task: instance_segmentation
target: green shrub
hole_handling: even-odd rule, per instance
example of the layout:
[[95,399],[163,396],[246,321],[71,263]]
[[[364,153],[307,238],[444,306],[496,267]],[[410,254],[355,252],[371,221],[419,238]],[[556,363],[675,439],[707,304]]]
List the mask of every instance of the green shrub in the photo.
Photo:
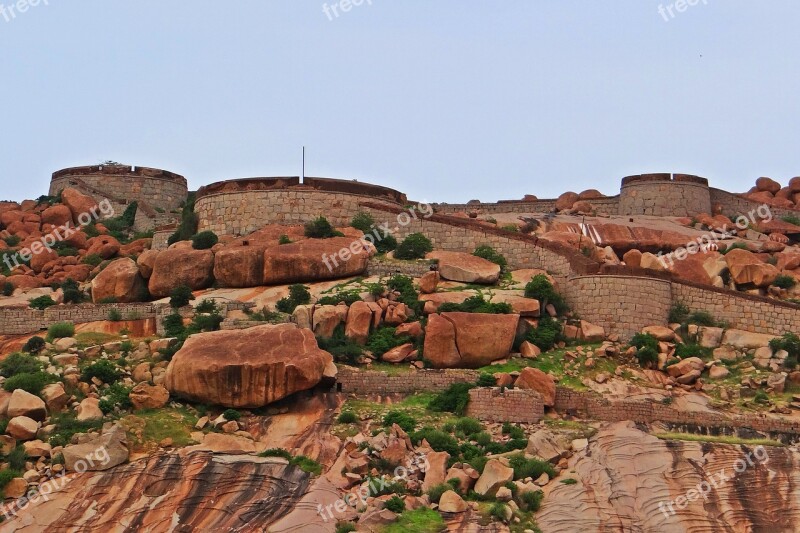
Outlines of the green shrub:
[[431,241],[424,235],[420,233],[415,233],[407,236],[397,247],[394,253],[394,258],[406,260],[420,259],[424,258],[426,254],[433,251],[433,247]]
[[43,338],[38,336],[34,336],[29,339],[23,347],[21,351],[31,354],[37,354],[41,352],[45,347],[46,343]]
[[132,406],[129,395],[132,388],[124,386],[120,383],[114,383],[105,390],[99,403],[99,407],[104,414],[109,414],[114,412],[117,407],[122,410],[131,408]]
[[357,415],[351,411],[343,411],[337,419],[338,423],[344,424],[348,424],[357,423],[358,419]]
[[788,215],[783,217],[782,216],[782,220],[790,224],[797,225],[795,226],[800,226],[800,217],[793,215]]
[[268,449],[258,454],[261,457],[280,457],[290,461],[294,458],[291,453],[284,449],[278,448],[271,448],[273,449]]
[[[7,378],[20,374],[26,374],[39,372],[42,368],[42,363],[30,355],[19,353],[13,353],[0,362],[0,375]],[[34,337],[41,339],[40,337]]]
[[560,481],[562,484],[569,485],[574,485],[578,483],[576,479],[572,478],[566,478],[568,479],[563,479]]
[[311,300],[311,296],[307,286],[300,284],[295,284],[290,286],[289,287],[289,296],[278,301],[275,308],[282,313],[292,314],[297,306],[309,304]]
[[668,319],[668,323],[677,323],[682,324],[686,322],[690,313],[690,309],[686,305],[681,302],[676,302],[670,309]]
[[489,515],[501,521],[505,521],[506,517],[507,507],[505,503],[499,502],[494,502],[490,507],[489,511]]
[[[15,478],[18,478],[23,476],[22,470],[16,470],[11,468],[7,468],[7,469],[0,471],[0,496],[5,497],[4,490],[7,485]],[[23,471],[25,465],[23,463]]]
[[527,341],[532,343],[545,352],[553,349],[557,343],[563,340],[563,329],[561,323],[554,319],[548,316],[544,316],[540,319],[536,328],[529,331],[525,337]]
[[729,252],[736,249],[740,249],[747,250],[747,245],[744,243],[739,242],[728,245],[725,250],[720,250],[720,252],[724,255],[725,255]]
[[106,384],[112,384],[120,379],[121,373],[118,367],[114,362],[107,360],[99,360],[85,367],[81,376],[83,381],[90,382],[92,378],[96,378]]
[[400,496],[395,495],[385,502],[384,506],[388,510],[397,514],[402,513],[406,508],[404,500]]
[[62,322],[58,323],[54,323],[48,328],[47,339],[52,342],[53,340],[61,338],[73,337],[75,333],[75,328],[73,323],[67,322]]
[[94,267],[96,267],[102,263],[104,259],[100,255],[96,254],[91,254],[83,257],[82,263]]
[[562,296],[556,292],[554,287],[546,275],[542,274],[538,274],[531,279],[526,285],[525,290],[525,296],[529,298],[533,298],[539,301],[542,310],[544,310],[548,304],[552,304],[555,308],[558,314],[563,314],[569,309]]
[[72,436],[78,433],[85,433],[92,429],[102,428],[103,420],[98,420],[78,421],[73,413],[67,412],[65,413],[55,414],[51,416],[51,423],[57,427],[50,435],[49,441],[52,446],[64,446],[70,443]]
[[342,522],[337,524],[335,531],[335,533],[351,533],[357,530],[357,526],[351,522]]
[[555,477],[556,473],[552,465],[548,462],[533,458],[531,459],[526,459],[524,454],[512,454],[509,458],[509,465],[514,471],[514,479],[519,480],[529,477],[536,479],[546,472],[551,479]]
[[520,508],[527,512],[537,512],[540,508],[544,496],[543,491],[537,490],[535,491],[530,491],[522,493],[519,497],[519,502]]
[[640,366],[644,368],[649,368],[658,364],[658,351],[649,346],[645,346],[638,349],[636,355],[638,361]]
[[2,295],[8,297],[12,296],[15,290],[13,285],[9,282],[5,282],[2,286]]
[[351,221],[351,227],[359,230],[366,234],[372,231],[375,224],[374,218],[367,212],[360,211],[354,215]]
[[485,299],[481,293],[470,297],[460,304],[450,302],[441,304],[438,309],[438,313],[449,312],[463,312],[472,313],[495,314],[512,314],[513,310],[510,304],[506,303],[493,303]]
[[186,285],[179,285],[170,292],[170,306],[175,309],[178,309],[189,305],[189,302],[195,299],[193,294],[191,288]]
[[284,234],[279,237],[279,245],[284,245],[291,244],[292,240],[288,237],[289,236]]
[[416,419],[404,412],[395,410],[391,410],[383,418],[383,427],[389,427],[396,423],[401,429],[407,432],[410,432],[414,430],[417,424]]
[[385,254],[396,249],[398,246],[398,242],[396,238],[390,234],[382,235],[375,241],[374,245],[376,249],[379,254]]
[[34,309],[43,310],[56,305],[56,302],[49,296],[45,295],[30,299],[29,304],[30,308]]
[[87,298],[85,293],[80,288],[79,283],[69,277],[60,285],[63,292],[63,300],[65,304],[79,304],[84,302]]
[[768,344],[774,353],[780,350],[785,350],[788,354],[788,355],[784,362],[784,366],[789,369],[794,369],[800,360],[800,337],[792,333],[785,333],[783,336],[772,339]]
[[496,381],[495,377],[491,374],[487,373],[481,373],[476,382],[477,387],[492,387],[496,386]]
[[168,244],[171,245],[177,242],[187,240],[197,233],[199,219],[197,215],[194,211],[195,199],[195,193],[190,192],[182,206],[181,216],[181,220],[175,232],[168,238]]
[[507,260],[503,255],[494,250],[491,246],[485,245],[481,245],[476,248],[472,255],[488,260],[500,266],[504,271],[507,267]]
[[772,285],[782,289],[791,289],[796,285],[796,281],[794,277],[782,274],[777,276]]
[[712,353],[712,349],[703,347],[701,345],[693,343],[688,343],[684,344],[677,344],[675,352],[675,356],[678,358],[683,359],[690,357],[697,357],[702,359],[706,359],[710,357]]
[[196,306],[195,311],[198,313],[214,314],[220,310],[214,300],[208,299],[204,299]]
[[483,427],[480,421],[476,419],[468,417],[464,417],[457,420],[456,424],[456,428],[462,432],[467,436],[470,436],[479,433],[483,431]]
[[296,466],[305,472],[318,476],[322,474],[322,465],[312,459],[302,455],[290,459],[290,464]]
[[443,483],[432,486],[427,492],[431,503],[435,503],[438,504],[443,494],[453,489],[450,484]]
[[193,249],[198,250],[206,250],[210,249],[218,243],[219,239],[217,235],[212,231],[205,231],[198,233],[192,237],[192,245]]
[[426,426],[410,435],[412,442],[416,445],[420,443],[423,439],[427,441],[433,450],[439,452],[446,451],[452,456],[457,456],[459,451],[458,441],[454,437],[447,433],[431,427]]
[[658,339],[654,336],[650,334],[640,333],[635,333],[628,344],[639,349],[646,347],[652,348],[654,351],[658,352],[659,343]]
[[363,301],[358,290],[351,290],[349,291],[340,291],[333,295],[325,296],[318,299],[317,304],[320,305],[337,305],[343,302],[349,306],[358,301]]
[[342,234],[336,230],[324,216],[319,216],[319,217],[306,223],[304,227],[304,233],[306,237],[317,239],[325,239],[337,236],[341,236]]
[[21,242],[22,241],[21,237],[20,237],[16,235],[12,235],[3,239],[8,246],[13,248],[14,247],[18,246]]
[[108,314],[108,320],[112,322],[117,322],[121,321],[123,317],[122,316],[121,312],[117,309],[111,309]]
[[411,337],[404,335],[396,336],[396,327],[384,326],[377,329],[370,334],[367,343],[367,348],[372,352],[375,357],[380,357],[395,347],[411,342]]
[[708,326],[713,327],[718,325],[716,321],[711,314],[705,311],[693,311],[689,316],[687,320],[689,324],[693,324],[701,326]]
[[473,440],[480,446],[486,448],[492,444],[492,439],[491,435],[486,432],[482,431],[472,436]]
[[455,383],[442,392],[436,395],[430,403],[428,408],[434,411],[445,412],[451,412],[458,415],[464,415],[469,401],[469,391],[476,386],[468,383]]
[[174,313],[165,317],[163,321],[163,325],[166,337],[180,337],[185,333],[185,328],[183,318],[180,314]]
[[66,244],[62,242],[63,243],[56,243],[51,249],[56,252],[59,257],[72,257],[77,256],[79,252],[76,248]]
[[5,380],[3,387],[6,391],[12,392],[17,389],[21,389],[31,394],[39,395],[44,387],[59,380],[51,374],[40,371],[29,373],[19,373]]
[[767,393],[766,392],[762,390],[757,390],[754,397],[754,402],[757,403],[761,404],[765,404],[769,403],[769,397]]
[[386,286],[390,289],[400,293],[398,300],[413,310],[417,316],[420,316],[423,306],[422,302],[419,301],[419,295],[414,286],[413,279],[408,276],[402,275],[394,275],[387,281]]
[[352,365],[356,364],[363,354],[363,347],[346,337],[343,325],[340,324],[334,331],[333,335],[329,338],[317,337],[318,344],[320,348],[332,354],[336,362]]
[[26,456],[25,449],[23,445],[18,445],[9,453],[6,459],[9,464],[9,468],[13,470],[21,471],[25,471],[26,461]]
[[234,409],[227,409],[222,413],[223,419],[230,421],[236,421],[240,420],[242,416],[240,412]]

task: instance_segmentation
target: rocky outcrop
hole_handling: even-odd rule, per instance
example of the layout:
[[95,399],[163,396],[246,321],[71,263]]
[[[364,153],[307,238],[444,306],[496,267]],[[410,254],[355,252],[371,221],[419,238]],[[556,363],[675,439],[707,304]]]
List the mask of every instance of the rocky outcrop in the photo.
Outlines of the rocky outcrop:
[[214,253],[210,250],[188,250],[175,248],[160,252],[155,259],[152,274],[149,281],[149,288],[151,295],[155,298],[163,298],[169,295],[174,288],[185,284],[193,290],[205,289],[213,283]]
[[424,347],[424,356],[436,368],[476,368],[487,365],[494,361],[508,356],[513,344],[520,315],[498,315],[471,313],[453,313],[431,314],[427,325]]
[[92,280],[92,298],[95,303],[111,300],[121,303],[137,302],[145,300],[146,292],[145,282],[140,274],[138,265],[131,259],[125,258],[113,261]]
[[214,261],[214,276],[220,287],[238,288],[255,287],[263,284],[264,274],[264,256],[265,246],[237,246],[220,250],[216,253]]
[[493,284],[498,281],[501,269],[498,265],[487,260],[467,253],[438,251],[430,253],[425,257],[431,259],[438,260],[438,271],[442,278],[446,280],[468,283]]
[[90,196],[84,194],[73,188],[66,188],[61,193],[62,202],[70,211],[72,215],[72,221],[76,223],[76,226],[79,222],[79,217],[82,215],[86,216],[91,214],[91,210],[97,206],[97,202]]
[[[263,285],[274,285],[327,280],[359,275],[365,272],[371,252],[369,246],[358,240],[346,237],[336,237],[328,239],[309,239],[296,243],[267,247],[264,252]],[[356,249],[358,253],[351,252]]]
[[191,336],[168,365],[164,384],[171,394],[199,402],[237,408],[252,408],[261,407],[299,391],[310,389],[319,383],[327,366],[332,362],[332,356],[319,348],[312,332],[292,324],[260,326],[244,330],[220,331]]

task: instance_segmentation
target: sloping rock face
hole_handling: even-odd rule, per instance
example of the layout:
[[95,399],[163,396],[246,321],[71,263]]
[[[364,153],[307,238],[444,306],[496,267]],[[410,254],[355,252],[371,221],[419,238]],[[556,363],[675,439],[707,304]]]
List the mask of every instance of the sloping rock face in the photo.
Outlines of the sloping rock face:
[[[741,532],[800,532],[800,506],[798,496],[800,453],[786,448],[767,447],[759,449],[747,446],[661,440],[638,429],[631,422],[621,422],[604,427],[592,440],[588,447],[574,456],[570,463],[579,481],[574,485],[557,484],[546,498],[536,519],[541,530],[550,533],[571,533],[576,531]],[[705,498],[696,492],[699,485],[706,493]],[[748,452],[753,465],[747,464]],[[678,503],[686,505],[678,509]]]
[[[156,455],[106,472],[87,473],[76,477],[63,478],[64,487],[50,494],[47,499],[39,498],[2,526],[1,531],[33,532],[50,531],[54,532],[83,531],[89,532],[124,531],[158,532],[163,531],[229,531],[233,532],[262,531],[291,513],[309,489],[310,475],[280,459],[248,456],[216,456],[208,451],[188,454],[174,453]],[[309,506],[308,519],[312,522],[317,512]]]
[[494,361],[508,356],[513,344],[520,315],[498,315],[455,312],[457,313],[430,314],[424,346],[424,355],[435,368],[478,368],[489,364]]
[[94,303],[113,298],[116,302],[123,303],[142,301],[145,294],[145,283],[139,272],[139,266],[131,259],[126,258],[113,261],[92,281],[92,298]]
[[243,330],[221,331],[191,336],[180,351],[174,356],[167,369],[164,384],[171,394],[201,403],[214,404],[235,408],[255,408],[264,406],[299,391],[310,389],[319,383],[327,366],[333,361],[332,356],[319,348],[312,332],[292,324],[260,326]]
[[[371,251],[363,242],[347,237],[335,237],[328,239],[310,239],[291,244],[267,247],[264,252],[263,285],[273,285],[327,280],[359,275],[365,272]],[[355,249],[358,253],[350,251]]]
[[449,252],[437,251],[427,255],[427,259],[435,259],[439,261],[438,270],[442,278],[446,280],[468,283],[495,284],[498,281],[501,268],[497,265],[487,260],[467,253],[457,252]]

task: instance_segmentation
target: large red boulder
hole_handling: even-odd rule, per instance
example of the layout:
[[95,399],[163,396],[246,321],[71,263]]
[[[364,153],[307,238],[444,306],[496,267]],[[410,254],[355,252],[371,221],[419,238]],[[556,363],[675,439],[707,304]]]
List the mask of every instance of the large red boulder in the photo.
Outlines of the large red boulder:
[[297,392],[309,389],[317,385],[334,360],[330,354],[320,349],[312,332],[292,324],[258,326],[243,330],[226,330],[190,336],[180,351],[174,356],[167,369],[164,384],[171,394],[204,404],[212,404],[235,408],[259,408]]
[[756,255],[749,251],[741,249],[733,249],[725,254],[724,258],[734,282],[739,285],[753,285],[757,287],[765,287],[770,285],[776,278],[779,274],[778,269],[771,265],[763,262]]
[[774,195],[781,190],[781,185],[777,182],[767,177],[759,177],[756,182],[756,189],[761,192],[768,192]]
[[453,252],[438,251],[427,254],[426,258],[438,261],[438,271],[442,278],[446,280],[468,283],[494,284],[498,281],[501,269],[499,265],[485,259],[464,252]]
[[129,258],[114,260],[101,272],[92,280],[92,298],[94,303],[111,300],[121,303],[126,303],[144,301],[146,294],[144,280],[141,276],[136,262]]
[[152,296],[156,298],[163,298],[169,295],[174,288],[182,285],[186,285],[193,290],[198,290],[210,287],[213,282],[214,255],[211,250],[192,250],[177,248],[160,252],[156,257],[153,267],[153,271],[149,281],[149,289]]
[[296,243],[267,247],[264,252],[263,285],[276,285],[292,283],[310,282],[356,276],[365,272],[371,252],[370,247],[359,239],[346,237],[335,237],[328,239],[309,239]]
[[96,209],[98,204],[93,197],[86,195],[75,189],[71,188],[65,188],[62,193],[62,203],[69,209],[72,214],[72,220],[76,225],[80,223],[80,219],[85,220],[92,215],[92,209]]
[[117,239],[108,235],[101,235],[87,240],[87,255],[95,255],[99,256],[103,259],[109,259],[115,256],[119,253],[121,246]]
[[214,276],[220,287],[242,288],[262,286],[264,277],[264,253],[266,248],[262,246],[235,246],[220,250],[215,254],[214,269]]
[[424,356],[436,368],[479,368],[492,362],[509,356],[514,340],[520,315],[498,315],[475,313],[448,312],[440,314],[433,314],[429,316],[424,346]]
[[555,204],[555,208],[559,211],[567,210],[572,208],[573,206],[580,198],[579,194],[572,192],[566,192],[561,195],[557,199]]
[[60,204],[49,207],[42,212],[41,217],[42,224],[50,224],[54,226],[62,226],[68,222],[72,222],[72,214],[69,208],[64,205]]
[[521,389],[528,389],[536,391],[542,396],[544,405],[550,407],[554,406],[555,402],[556,386],[553,377],[546,373],[538,369],[529,367],[522,370],[515,383],[515,387]]

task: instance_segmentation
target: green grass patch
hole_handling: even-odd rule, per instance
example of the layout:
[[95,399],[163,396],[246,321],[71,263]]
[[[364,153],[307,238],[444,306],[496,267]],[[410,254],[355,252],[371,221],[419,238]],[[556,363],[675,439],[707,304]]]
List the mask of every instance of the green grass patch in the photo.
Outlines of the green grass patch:
[[439,513],[429,508],[420,508],[415,510],[402,513],[399,517],[398,521],[390,525],[383,529],[383,533],[437,533],[445,529],[445,522]]
[[785,445],[778,441],[767,439],[746,439],[733,436],[720,436],[700,435],[672,432],[653,434],[658,438],[664,440],[674,440],[696,442],[706,442],[735,445],[784,447]]

